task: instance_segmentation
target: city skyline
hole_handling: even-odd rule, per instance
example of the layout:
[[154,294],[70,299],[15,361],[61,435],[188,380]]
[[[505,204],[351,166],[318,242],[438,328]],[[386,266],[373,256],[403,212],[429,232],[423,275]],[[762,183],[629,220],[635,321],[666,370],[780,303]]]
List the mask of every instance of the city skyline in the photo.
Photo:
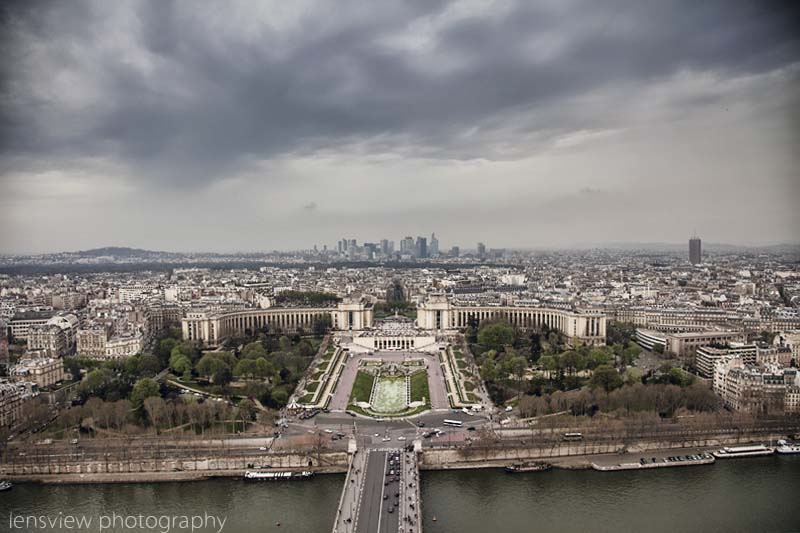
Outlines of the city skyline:
[[739,0],[404,0],[225,0],[10,0],[0,3],[0,465],[0,491],[10,528],[25,531],[65,528],[166,531],[363,533],[529,531],[796,531],[800,474],[800,310],[800,2]]
[[5,56],[0,72],[0,253],[36,253],[116,245],[159,250],[249,251],[296,248],[334,242],[343,235],[425,235],[435,226],[445,242],[467,244],[481,241],[508,248],[569,247],[613,242],[682,243],[696,227],[706,241],[744,245],[796,243],[800,228],[797,131],[800,60],[796,9],[734,2],[627,4],[494,2],[412,3],[385,6],[357,3],[230,4],[222,18],[213,6],[147,2],[134,4],[87,1],[75,3],[5,4],[0,19]]

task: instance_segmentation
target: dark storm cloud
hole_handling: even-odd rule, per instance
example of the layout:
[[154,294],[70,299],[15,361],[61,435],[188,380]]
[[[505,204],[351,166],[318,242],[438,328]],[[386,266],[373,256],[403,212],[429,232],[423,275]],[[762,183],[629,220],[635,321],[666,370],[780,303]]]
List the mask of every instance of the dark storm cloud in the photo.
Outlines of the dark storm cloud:
[[[242,5],[188,2],[61,2],[7,5],[2,12],[4,55],[0,107],[3,167],[91,157],[110,158],[141,179],[159,184],[207,183],[233,175],[253,162],[285,154],[357,146],[366,151],[386,150],[428,157],[470,159],[516,157],[532,147],[509,153],[500,148],[516,136],[552,136],[576,130],[618,126],[605,110],[587,114],[554,108],[571,97],[608,86],[653,81],[687,68],[730,76],[763,72],[798,61],[798,3],[722,1],[695,2],[517,2],[504,11],[499,8],[446,20],[447,3],[331,2],[307,7],[296,23],[274,29],[269,13],[239,33],[229,19]],[[418,48],[388,45],[387,38],[408,33],[408,27],[434,20],[427,42]],[[460,135],[474,126],[480,129],[471,136]],[[56,93],[46,90],[51,80]]]

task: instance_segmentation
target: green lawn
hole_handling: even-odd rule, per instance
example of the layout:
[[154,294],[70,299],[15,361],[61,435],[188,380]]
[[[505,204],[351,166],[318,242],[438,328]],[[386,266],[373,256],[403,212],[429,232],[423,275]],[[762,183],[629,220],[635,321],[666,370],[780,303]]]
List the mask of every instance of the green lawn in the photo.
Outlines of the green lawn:
[[417,372],[411,375],[410,379],[411,395],[411,402],[424,400],[428,402],[430,401],[430,396],[427,372],[422,370],[421,372]]
[[358,371],[350,397],[350,404],[354,403],[358,401],[368,402],[369,401],[375,377],[367,372]]
[[320,384],[319,382],[311,382],[306,384],[306,390],[311,393],[316,392]]

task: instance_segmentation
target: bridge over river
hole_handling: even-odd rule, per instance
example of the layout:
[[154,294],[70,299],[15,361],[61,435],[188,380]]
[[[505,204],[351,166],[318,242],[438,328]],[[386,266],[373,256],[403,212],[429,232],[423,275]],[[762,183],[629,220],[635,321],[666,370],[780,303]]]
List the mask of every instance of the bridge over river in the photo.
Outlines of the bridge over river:
[[362,450],[352,450],[349,467],[340,499],[333,528],[333,533],[410,533],[421,532],[421,505],[419,487],[418,451],[421,447],[419,442],[414,446],[402,449],[374,447]]

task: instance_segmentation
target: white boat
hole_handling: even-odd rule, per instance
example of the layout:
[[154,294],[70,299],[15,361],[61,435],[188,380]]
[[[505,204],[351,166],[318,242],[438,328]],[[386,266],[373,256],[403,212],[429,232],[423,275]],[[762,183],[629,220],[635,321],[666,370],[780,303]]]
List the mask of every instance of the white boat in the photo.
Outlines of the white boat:
[[712,464],[716,461],[715,457],[707,453],[700,453],[687,456],[675,456],[657,459],[654,461],[652,459],[640,458],[639,462],[621,463],[610,465],[600,465],[596,463],[591,463],[592,469],[600,471],[611,471],[634,470],[673,467],[680,467]]
[[7,481],[0,481],[0,492],[5,491],[11,490],[13,487],[12,483]]
[[295,472],[284,471],[280,472],[267,472],[245,471],[244,480],[261,481],[297,480],[313,478],[313,472],[309,471]]
[[777,443],[776,452],[780,454],[800,454],[800,443],[791,443],[784,440],[778,440]]
[[775,452],[774,448],[765,446],[760,444],[760,445],[729,447],[724,447],[723,449],[713,452],[714,457],[719,459],[726,458],[734,458],[771,455]]

